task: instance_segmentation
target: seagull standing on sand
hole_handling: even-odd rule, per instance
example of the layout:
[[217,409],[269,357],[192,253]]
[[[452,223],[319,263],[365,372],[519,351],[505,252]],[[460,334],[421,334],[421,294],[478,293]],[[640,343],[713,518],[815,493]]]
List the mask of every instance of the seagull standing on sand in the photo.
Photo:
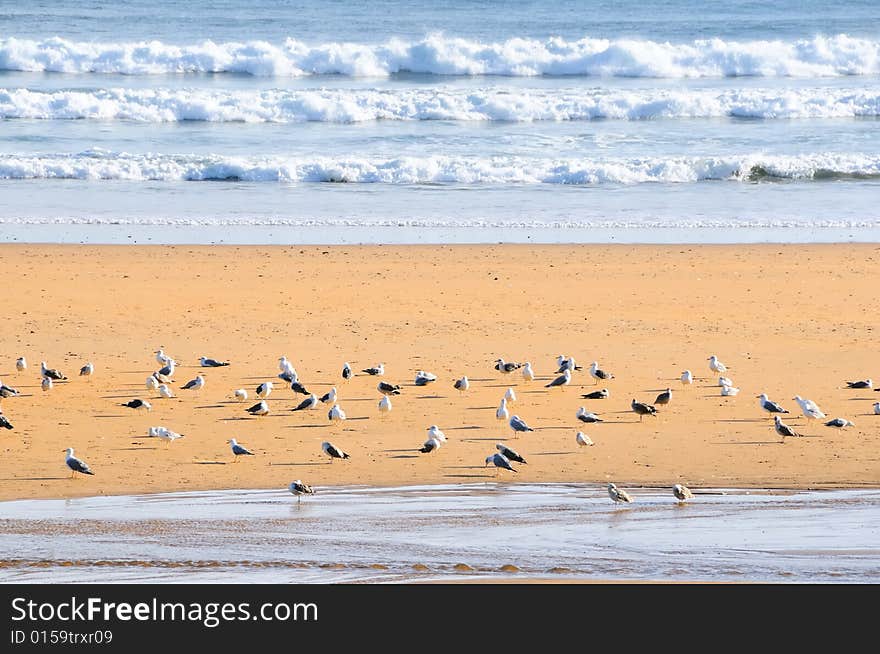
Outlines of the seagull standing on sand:
[[329,442],[326,441],[322,443],[322,450],[330,459],[331,465],[334,458],[349,459],[350,455],[346,453]]
[[586,411],[585,407],[581,406],[576,413],[576,418],[581,421],[585,423],[591,423],[604,422],[596,413]]
[[621,489],[618,489],[614,483],[608,483],[607,490],[610,497],[615,503],[629,503],[633,501],[627,492]]
[[245,410],[252,415],[257,416],[263,416],[268,415],[270,410],[268,404],[265,400],[263,400]]
[[545,388],[559,387],[563,387],[571,383],[571,373],[569,369],[565,369],[564,373],[546,385],[545,384]]
[[511,448],[502,443],[497,443],[496,448],[502,455],[510,461],[513,461],[524,464],[527,464],[527,462],[521,455]]
[[567,370],[571,371],[576,370],[580,370],[582,366],[577,366],[574,358],[572,357],[567,358],[563,355],[559,355],[557,358],[557,362],[558,366],[557,374],[560,374]]
[[338,404],[334,404],[328,413],[328,419],[332,422],[338,422],[346,420],[347,418],[346,414]]
[[681,503],[693,498],[693,493],[686,486],[679,484],[675,484],[672,489],[674,497]]
[[349,363],[345,361],[342,371],[342,379],[346,380],[350,379],[353,375],[352,369]]
[[181,389],[188,390],[193,390],[198,391],[205,386],[205,378],[201,375],[197,375],[195,379],[191,380],[181,387]]
[[41,375],[48,378],[59,381],[68,379],[59,370],[47,368],[45,360],[41,364]]
[[154,390],[158,389],[160,384],[158,380],[155,376],[151,375],[146,380],[145,386],[147,390]]
[[846,419],[840,418],[836,418],[832,420],[825,423],[825,426],[832,427],[840,429],[844,428],[848,426],[854,426],[854,423]]
[[45,392],[51,390],[53,386],[52,378],[48,377],[43,377],[41,384],[42,390]]
[[497,475],[499,469],[505,469],[515,473],[518,472],[511,465],[509,460],[501,453],[495,453],[485,458],[485,467],[491,464],[495,466]]
[[165,366],[169,364],[172,359],[165,354],[163,350],[164,349],[160,349],[155,352],[156,360],[160,365]]
[[295,393],[306,395],[312,394],[305,388],[303,384],[296,380],[293,380],[290,385],[290,389]]
[[509,421],[509,425],[514,433],[515,438],[519,432],[529,432],[535,430],[530,427],[517,415],[513,415]]
[[83,366],[81,368],[79,374],[81,376],[92,376],[94,372],[94,366],[92,362],[88,362]]
[[424,386],[431,382],[437,381],[437,377],[432,373],[421,370],[418,370],[414,382],[416,386]]
[[241,402],[248,400],[248,394],[246,390],[242,388],[234,391],[233,396],[236,401]]
[[782,421],[779,415],[775,415],[774,418],[774,422],[776,433],[783,437],[783,443],[786,436],[793,437],[797,437],[802,435],[796,432],[790,427],[784,423]]
[[509,413],[507,405],[507,401],[506,397],[503,397],[499,406],[496,412],[496,418],[499,420],[509,420]]
[[385,372],[384,363],[379,362],[376,366],[367,369],[363,369],[362,372],[366,373],[366,374],[374,376],[378,375],[379,376],[383,376]]
[[27,369],[27,362],[25,357],[19,357],[16,361],[16,368],[19,373]]
[[671,388],[667,388],[666,390],[658,395],[655,400],[655,405],[666,405],[670,402],[671,398]]
[[469,388],[469,381],[467,377],[468,376],[464,376],[460,379],[456,380],[454,384],[454,388],[460,392],[460,394],[468,390]]
[[139,399],[134,399],[126,403],[122,403],[121,405],[132,409],[138,410],[142,410],[151,411],[152,407],[150,403],[146,401]]
[[645,404],[647,403],[638,402],[633,398],[631,402],[631,407],[632,411],[638,414],[640,418],[640,423],[645,415],[649,415],[656,416],[656,409],[653,405]]
[[693,376],[690,370],[685,370],[681,375],[680,380],[682,385],[689,385],[693,384]]
[[288,487],[289,492],[296,496],[298,501],[301,501],[301,495],[313,494],[315,492],[311,486],[305,484],[300,480],[298,479],[291,482]]
[[378,410],[382,413],[389,413],[392,409],[392,404],[389,395],[383,395],[378,404]]
[[515,403],[517,400],[517,398],[513,388],[508,388],[505,393],[503,397],[507,400],[508,403]]
[[238,444],[235,438],[233,438],[226,441],[230,444],[232,452],[234,456],[234,462],[237,462],[239,456],[245,455],[249,455],[253,456],[255,454],[246,448]]
[[72,479],[77,472],[89,475],[94,475],[89,466],[85,462],[80,459],[75,457],[73,448],[68,448],[65,450],[66,454],[65,464],[72,470],[71,477]]
[[589,371],[590,375],[594,378],[596,385],[601,380],[613,379],[614,375],[608,372],[601,370],[598,366],[598,362],[594,360],[591,364]]
[[337,399],[337,389],[334,385],[330,391],[319,398],[321,403],[335,403]]
[[228,361],[224,362],[219,361],[214,359],[202,356],[200,359],[200,365],[203,367],[218,367],[229,366],[230,364]]
[[446,442],[447,440],[444,433],[441,431],[437,425],[431,425],[428,429],[428,438],[434,438],[442,442]]
[[155,378],[163,383],[172,383],[175,371],[176,363],[172,358],[166,365],[158,371],[154,373]]
[[717,373],[723,373],[727,371],[727,367],[718,359],[716,355],[711,355],[708,359],[709,363],[709,367],[712,372]]
[[821,410],[816,403],[809,399],[805,399],[798,395],[796,395],[793,399],[798,403],[801,408],[804,415],[807,419],[819,419],[827,417]]
[[758,396],[761,408],[769,413],[789,413],[789,411],[785,409],[775,402],[769,400],[768,395],[763,393]]
[[876,415],[880,415],[880,402],[878,402],[873,404],[873,408],[875,416]]
[[522,375],[525,382],[530,382],[535,379],[535,375],[530,363],[531,362],[524,362],[522,369]]
[[256,387],[256,394],[259,398],[264,399],[268,397],[272,393],[273,389],[273,382],[263,382]]
[[290,411],[297,411],[311,409],[316,409],[320,403],[319,399],[316,395],[312,394],[304,400]]
[[166,447],[176,440],[184,437],[183,435],[175,432],[171,430],[164,427],[157,427],[156,430],[156,437],[160,438],[166,442]]
[[420,453],[429,453],[435,451],[441,447],[441,442],[434,438],[428,438],[419,450]]
[[578,431],[576,434],[576,443],[581,447],[589,446],[593,446],[594,444],[590,437],[582,432]]
[[162,398],[170,399],[174,397],[173,393],[169,386],[165,384],[162,384],[157,387],[158,392]]

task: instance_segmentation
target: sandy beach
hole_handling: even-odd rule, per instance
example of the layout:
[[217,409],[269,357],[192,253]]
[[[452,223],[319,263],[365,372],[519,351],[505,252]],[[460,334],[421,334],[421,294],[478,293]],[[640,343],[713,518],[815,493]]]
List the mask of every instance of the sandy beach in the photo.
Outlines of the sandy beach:
[[[0,433],[5,470],[0,475],[0,499],[63,497],[224,488],[278,488],[298,478],[312,485],[392,485],[494,481],[496,471],[482,467],[497,442],[506,441],[529,461],[503,478],[519,481],[606,482],[636,486],[827,488],[880,486],[880,416],[870,415],[880,392],[844,389],[844,380],[880,376],[876,332],[879,245],[659,246],[389,246],[337,247],[41,246],[0,244],[6,283],[0,340],[0,378],[23,393],[0,403],[14,429]],[[326,408],[294,413],[289,410],[302,399],[276,378],[278,357],[288,355],[308,389],[320,395],[335,385],[349,420],[339,427],[328,424]],[[404,386],[389,416],[378,414],[377,378],[360,374],[345,383],[339,375],[345,360],[357,371],[384,361],[387,381]],[[172,400],[144,388],[145,378],[159,367],[152,354],[159,346],[179,361]],[[251,417],[231,396],[233,389],[277,381],[267,417]],[[792,412],[785,420],[806,436],[781,443],[755,396],[763,391]],[[803,421],[793,395],[814,399],[830,417],[842,416],[856,423],[845,431]],[[514,439],[494,411],[508,386],[519,396],[510,409],[537,430]],[[545,389],[559,354],[573,355],[584,367],[564,389]],[[581,394],[597,389],[585,368],[594,359],[614,374],[608,400],[581,400]],[[714,353],[726,363],[740,395],[723,398],[705,359]],[[674,390],[671,404],[641,422],[628,408],[632,397],[649,403],[668,386]],[[532,383],[492,370],[495,358],[531,362],[539,378]],[[90,464],[96,476],[70,480],[62,450],[69,447]],[[431,424],[439,425],[450,440],[437,453],[417,453]],[[40,360],[70,377],[47,392],[40,390]],[[186,436],[169,446],[145,434],[152,425],[164,425]],[[319,446],[326,439],[351,453],[351,460],[329,464]],[[226,440],[234,437],[258,454],[234,463]],[[605,423],[583,426],[574,417],[579,405],[601,414]],[[152,413],[135,412],[120,405],[134,397],[152,401]],[[423,388],[412,385],[418,368],[436,373],[438,381]],[[179,388],[201,371],[208,381],[198,394]],[[199,356],[231,360],[226,368],[199,369]],[[574,438],[579,429],[591,436],[595,446],[577,449]],[[461,397],[451,384],[466,373],[471,389]],[[677,379],[689,367],[698,379],[684,389]],[[77,377],[86,360],[96,365],[93,378]],[[14,361],[25,355],[30,368],[16,373]]]

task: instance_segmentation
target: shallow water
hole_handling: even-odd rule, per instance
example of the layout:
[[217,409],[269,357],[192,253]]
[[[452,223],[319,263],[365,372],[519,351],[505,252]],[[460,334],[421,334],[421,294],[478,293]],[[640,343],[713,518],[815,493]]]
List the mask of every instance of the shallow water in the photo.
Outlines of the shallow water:
[[602,487],[560,484],[476,484],[472,485],[389,488],[322,488],[299,503],[284,490],[240,490],[49,500],[0,502],[0,582],[334,582],[410,582],[427,580],[533,578],[597,580],[847,582],[880,582],[880,490],[810,492],[705,490],[687,505],[678,506],[668,490],[638,489],[631,492],[636,502],[625,507],[613,504]]

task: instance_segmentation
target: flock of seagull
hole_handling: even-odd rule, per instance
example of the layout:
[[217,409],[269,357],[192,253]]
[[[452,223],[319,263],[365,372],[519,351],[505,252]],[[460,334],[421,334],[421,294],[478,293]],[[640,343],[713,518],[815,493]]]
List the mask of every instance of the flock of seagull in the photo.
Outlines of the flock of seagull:
[[[295,393],[307,396],[290,411],[316,410],[323,405],[330,405],[327,416],[330,423],[340,423],[348,418],[338,402],[338,392],[335,386],[321,397],[309,392],[300,380],[295,368],[285,355],[278,362],[280,372],[277,376]],[[161,349],[155,352],[156,360],[162,367],[147,378],[145,388],[168,398],[175,396],[171,387],[178,363]],[[507,422],[514,438],[523,433],[535,431],[520,416],[510,414],[508,405],[517,401],[514,388],[507,388],[496,412],[496,419]],[[494,466],[496,473],[504,470],[517,473],[511,462],[526,464],[526,459],[506,443],[496,443],[496,451],[485,458],[485,467]],[[761,409],[773,416],[775,432],[782,438],[802,436],[782,420],[781,415],[791,413],[763,393],[757,396]],[[558,355],[556,377],[544,386],[548,389],[563,388],[572,382],[573,372],[582,370],[573,357]],[[664,406],[671,402],[673,393],[670,387],[656,397],[653,404],[632,399],[629,407],[641,420],[646,416],[657,416],[657,405]],[[722,396],[733,396],[740,392],[725,375],[729,368],[713,354],[708,359],[709,371],[719,375],[718,383]],[[517,363],[498,358],[493,368],[506,376],[518,371],[526,383],[536,378],[531,362]],[[253,392],[260,401],[245,410],[253,416],[266,416],[270,411],[266,398],[273,393],[275,382],[267,381],[259,384]],[[392,410],[391,396],[401,395],[402,387],[380,379],[376,388],[381,395],[377,409],[384,414]],[[448,440],[437,425],[430,425],[427,439],[418,451],[425,454],[437,451]],[[804,417],[810,420],[824,420],[827,416],[814,401],[795,395],[792,399],[798,404]],[[88,464],[75,456],[73,448],[65,448],[65,462],[73,477],[77,474],[94,475]],[[67,377],[57,369],[50,368],[41,361],[41,386],[44,392],[51,390],[55,381],[67,381]],[[184,436],[160,425],[148,428],[148,436],[158,438],[168,445]],[[323,441],[320,447],[331,463],[336,459],[349,459],[350,455],[329,441]],[[587,371],[596,384],[614,379],[614,375],[602,369],[594,360]],[[630,503],[634,499],[624,490],[609,482],[606,490],[615,503]],[[575,414],[576,419],[586,424],[604,422],[599,415],[580,406]],[[313,488],[298,479],[289,484],[288,490],[298,498],[315,492]],[[233,438],[228,440],[235,462],[241,456],[254,456],[252,452]],[[437,382],[437,375],[419,369],[413,382],[417,387]],[[671,491],[678,502],[685,502],[694,497],[691,490],[680,484],[675,484]],[[182,386],[181,390],[198,392],[206,385],[205,377],[200,374]],[[151,411],[150,401],[136,398],[121,405],[134,410]],[[0,381],[0,400],[21,395],[17,389]],[[206,368],[230,366],[229,362],[201,356],[200,366]],[[873,389],[873,380],[868,379],[845,382],[848,389]],[[855,425],[849,419],[835,418],[823,423],[828,427],[840,429]],[[584,399],[597,400],[609,398],[610,390],[603,388],[583,395]],[[385,375],[384,362],[360,371],[367,375],[381,377]],[[453,388],[463,394],[471,387],[468,377],[464,376],[454,382]],[[579,447],[593,446],[591,438],[579,430],[574,438]],[[683,387],[693,384],[695,378],[690,370],[684,370],[679,378]],[[79,376],[88,378],[95,374],[95,366],[88,362],[80,368]],[[242,403],[249,398],[248,390],[241,388],[231,393],[234,399]],[[341,373],[342,380],[348,380],[355,374],[350,364],[345,361]],[[0,407],[0,428],[14,429]],[[21,373],[28,369],[27,359],[20,357],[16,362],[16,370]],[[880,415],[880,401],[873,404],[874,414]]]

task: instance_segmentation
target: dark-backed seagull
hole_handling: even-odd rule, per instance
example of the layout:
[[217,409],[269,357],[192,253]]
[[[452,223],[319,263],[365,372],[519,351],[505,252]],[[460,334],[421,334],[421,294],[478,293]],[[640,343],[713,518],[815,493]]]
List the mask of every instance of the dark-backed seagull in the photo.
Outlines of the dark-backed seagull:
[[846,419],[840,418],[836,418],[825,423],[825,426],[837,428],[841,429],[850,426],[854,426],[854,423]]
[[316,409],[320,403],[319,399],[316,395],[312,394],[295,407],[290,410],[293,411],[297,411],[309,409]]
[[197,391],[204,387],[205,383],[205,378],[201,375],[197,375],[196,377],[185,384],[181,389],[188,390],[193,390]]
[[655,405],[666,405],[670,402],[671,398],[671,388],[667,388],[666,390],[658,395],[655,400]]
[[79,374],[81,376],[89,376],[93,375],[94,371],[94,366],[92,362],[88,362],[83,366],[81,368]]
[[793,437],[801,436],[790,427],[784,423],[782,421],[779,415],[775,415],[774,418],[774,422],[776,433],[783,437],[783,441],[786,436]]
[[496,359],[494,368],[499,371],[503,373],[508,374],[517,369],[521,368],[523,364],[519,363],[510,362],[506,362],[501,358]]
[[769,413],[789,413],[789,411],[785,409],[775,402],[769,400],[767,394],[762,393],[758,396],[761,408]]
[[352,377],[353,373],[352,369],[349,363],[345,361],[342,371],[342,378],[346,380],[350,379]]
[[514,433],[514,437],[521,432],[529,432],[535,430],[530,427],[517,415],[513,415],[509,421],[509,425]]
[[589,371],[590,375],[594,378],[596,384],[598,384],[599,380],[604,380],[613,379],[614,375],[609,372],[604,371],[599,368],[597,361],[592,361]]
[[0,383],[0,397],[5,398],[19,396],[20,392],[16,389],[7,385]]
[[329,410],[328,415],[328,419],[332,422],[344,421],[348,418],[345,413],[342,409],[338,404],[334,404],[334,406]]
[[312,394],[305,388],[303,384],[296,380],[291,382],[290,389],[295,393],[306,395]]
[[0,428],[4,428],[8,430],[12,430],[13,426],[4,415],[0,411]]
[[560,387],[567,385],[571,382],[571,373],[569,369],[565,369],[562,375],[559,376],[549,383],[545,385],[545,388]]
[[633,398],[631,402],[631,407],[632,411],[638,414],[641,422],[644,415],[650,415],[655,416],[657,411],[655,407],[646,403],[638,402]]
[[555,373],[560,374],[567,370],[571,371],[576,370],[580,370],[583,368],[581,366],[577,366],[574,358],[572,357],[567,358],[563,355],[559,355],[557,358],[558,369]]
[[321,446],[323,451],[330,459],[331,464],[334,458],[345,459],[349,459],[350,455],[338,448],[330,442],[324,441]]
[[880,415],[880,402],[878,402],[873,404],[873,408],[875,416],[876,415]]
[[469,381],[467,377],[468,376],[464,376],[460,379],[456,380],[453,387],[461,393],[467,391],[469,388]]
[[231,364],[227,361],[223,362],[210,358],[202,356],[200,359],[200,365],[203,367],[219,367],[228,366]]
[[289,384],[291,384],[298,381],[298,375],[293,371],[283,371],[278,374],[277,377],[282,380]]
[[246,455],[254,455],[254,453],[250,451],[246,448],[238,444],[235,438],[231,438],[226,442],[230,444],[232,452],[234,456],[234,461],[237,462],[239,456]]
[[74,448],[68,448],[65,450],[66,454],[65,464],[72,470],[71,477],[74,477],[77,472],[89,475],[94,475],[89,466],[82,460],[74,456]]
[[435,438],[428,438],[419,450],[420,453],[428,453],[433,452],[440,448],[442,442]]
[[583,394],[581,397],[585,399],[605,399],[609,397],[610,393],[607,388],[603,388],[603,389],[586,394]]
[[272,393],[273,389],[273,382],[263,382],[256,387],[256,395],[260,398],[265,399]]
[[376,375],[383,376],[385,371],[384,363],[379,362],[376,366],[362,370],[365,374],[376,376]]
[[873,383],[871,378],[863,380],[855,381],[849,381],[845,382],[848,388],[853,389],[868,389],[873,388]]
[[152,407],[151,404],[147,401],[139,399],[134,399],[126,403],[122,403],[121,405],[132,409],[138,410],[142,410],[151,411]]
[[154,375],[156,379],[163,383],[172,383],[176,365],[175,361],[171,359],[166,366],[155,372]]
[[424,386],[428,384],[437,380],[437,376],[432,373],[421,370],[418,370],[414,382],[416,386]]
[[673,494],[676,499],[680,502],[684,502],[688,500],[693,498],[693,493],[686,486],[679,484],[675,484],[672,488]]
[[487,456],[485,460],[485,467],[491,464],[495,466],[497,475],[499,469],[505,469],[515,473],[518,471],[512,467],[509,460],[501,453],[494,453],[494,454]]
[[322,403],[335,403],[337,399],[337,389],[334,385],[330,391],[320,397],[319,400]]
[[47,377],[54,380],[65,380],[68,378],[62,374],[59,370],[47,368],[45,361],[41,361],[41,373],[43,377]]
[[625,491],[621,489],[618,489],[614,483],[608,483],[607,490],[610,498],[617,503],[629,503],[633,501],[629,494]]
[[256,404],[245,410],[252,415],[257,416],[263,416],[268,415],[269,411],[270,411],[268,403],[263,400]]
[[581,406],[576,413],[576,418],[581,421],[585,423],[591,423],[604,422],[596,413],[586,411],[585,407]]
[[381,393],[385,395],[401,395],[400,385],[393,385],[381,380],[377,386],[377,390]]
[[301,500],[301,496],[315,493],[314,489],[310,486],[303,483],[301,480],[298,479],[291,482],[288,487],[289,492],[296,496],[299,502]]
[[502,455],[510,461],[519,462],[517,463],[527,464],[527,462],[521,455],[511,448],[502,443],[497,443],[496,448]]

